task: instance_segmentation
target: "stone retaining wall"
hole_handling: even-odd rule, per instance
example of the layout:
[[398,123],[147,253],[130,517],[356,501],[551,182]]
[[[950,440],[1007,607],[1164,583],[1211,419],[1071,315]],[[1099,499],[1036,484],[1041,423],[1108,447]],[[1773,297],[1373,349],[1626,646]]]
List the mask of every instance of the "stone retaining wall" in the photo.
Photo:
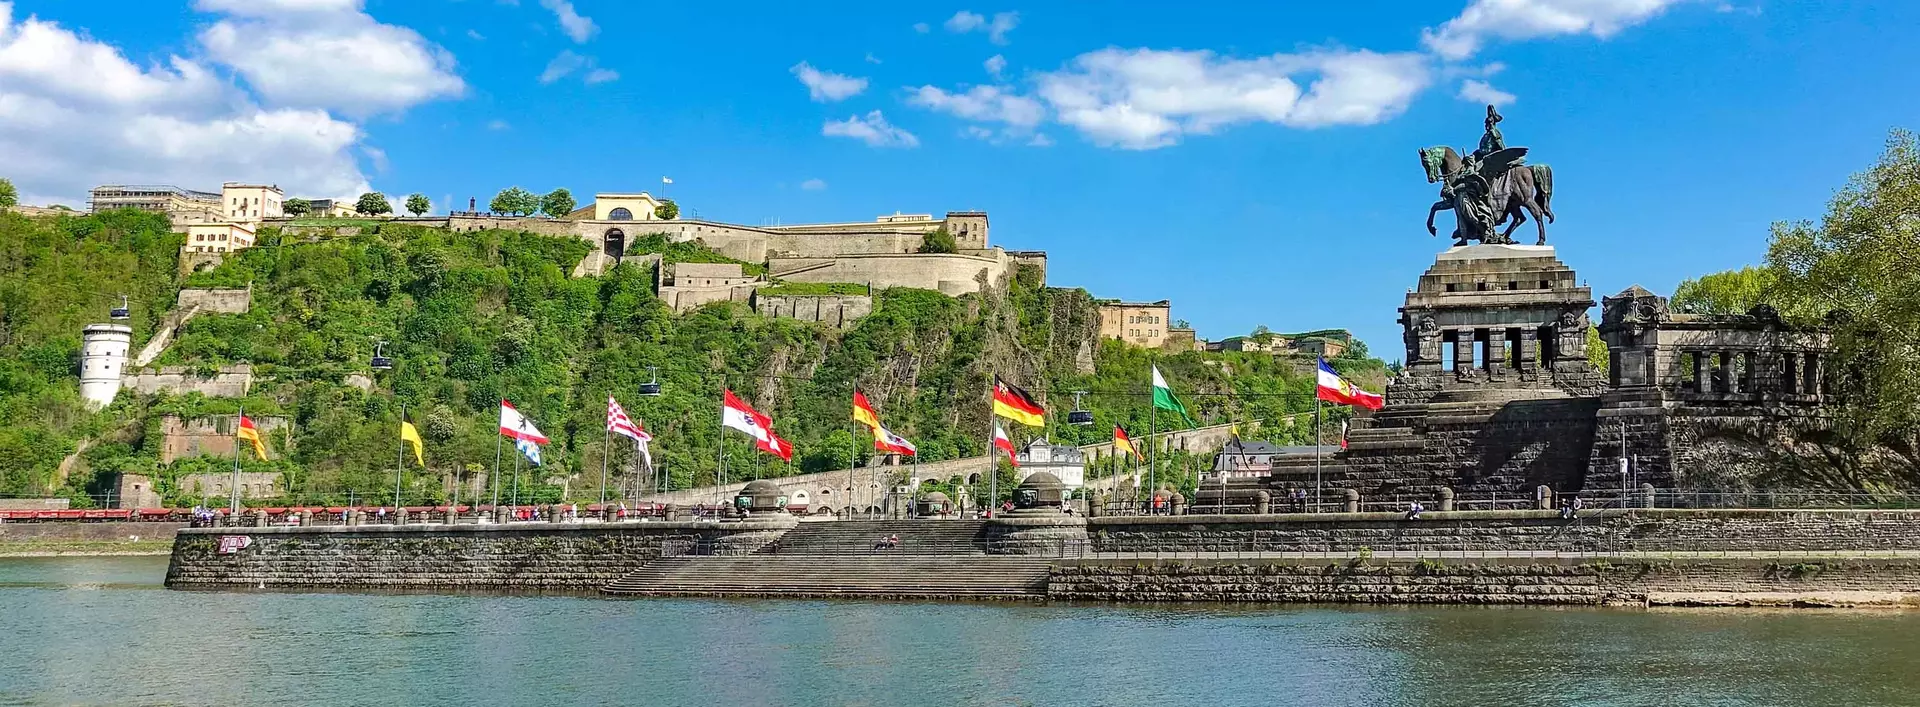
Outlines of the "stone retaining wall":
[[[366,588],[595,590],[659,556],[668,544],[691,544],[710,554],[746,554],[770,541],[793,525],[791,518],[781,522],[670,522],[587,524],[440,525],[186,529],[177,534],[166,581],[168,587],[362,587]],[[249,546],[230,554],[217,553],[221,537],[240,536],[251,539]]]
[[1349,562],[1269,560],[1260,562],[1196,561],[1157,563],[1089,560],[1055,565],[1049,579],[1048,599],[1111,601],[1311,602],[1332,603],[1451,604],[1633,605],[1705,603],[1701,597],[1736,597],[1730,601],[1715,598],[1711,603],[1780,603],[1789,605],[1867,603],[1912,605],[1920,593],[1920,561],[1900,560],[1794,562],[1746,560],[1689,561],[1680,563],[1525,560],[1451,564],[1431,561],[1357,564]]
[[1592,552],[1648,550],[1751,550],[1762,551],[1920,549],[1920,511],[1802,510],[1747,509],[1731,510],[1641,509],[1588,511],[1572,521],[1560,518],[1558,511],[1490,511],[1428,512],[1419,520],[1407,520],[1399,513],[1352,513],[1130,517],[1089,518],[1088,531],[1092,549],[1102,552],[1201,551],[1321,551],[1354,552],[1360,550],[1574,550]]
[[188,524],[175,522],[17,522],[0,524],[0,543],[19,542],[48,542],[165,540],[173,537],[175,533]]

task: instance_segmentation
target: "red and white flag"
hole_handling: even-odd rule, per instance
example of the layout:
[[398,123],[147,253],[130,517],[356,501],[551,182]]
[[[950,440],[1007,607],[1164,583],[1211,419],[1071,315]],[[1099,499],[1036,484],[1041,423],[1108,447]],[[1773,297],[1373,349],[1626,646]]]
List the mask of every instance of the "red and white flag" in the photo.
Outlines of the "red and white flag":
[[910,456],[917,456],[917,449],[910,441],[893,433],[885,428],[878,426],[874,428],[875,434],[875,450]]
[[1347,381],[1330,367],[1322,357],[1318,362],[1316,394],[1319,400],[1337,404],[1358,406],[1371,410],[1380,410],[1384,405],[1384,398],[1380,395],[1363,390]]
[[549,443],[549,439],[527,418],[516,410],[509,402],[503,399],[501,402],[499,430],[500,434],[514,439],[543,445]]
[[770,418],[754,409],[736,396],[729,390],[725,390],[723,401],[723,426],[744,432],[755,439],[757,448],[786,460],[790,460],[792,452],[791,445],[772,432]]
[[996,419],[995,424],[994,435],[992,442],[994,446],[1006,452],[1009,463],[1016,467],[1018,466],[1015,448],[1011,440]]
[[608,402],[607,421],[607,431],[627,437],[635,441],[637,450],[646,463],[647,467],[652,467],[649,443],[652,439],[651,435],[642,428],[640,424],[630,419],[623,409],[611,395]]

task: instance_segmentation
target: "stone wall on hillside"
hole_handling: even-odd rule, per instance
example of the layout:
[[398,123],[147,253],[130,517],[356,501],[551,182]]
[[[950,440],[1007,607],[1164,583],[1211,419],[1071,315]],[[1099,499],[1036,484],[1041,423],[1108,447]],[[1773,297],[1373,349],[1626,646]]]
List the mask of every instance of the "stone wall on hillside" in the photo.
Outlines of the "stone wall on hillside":
[[176,309],[197,309],[199,314],[241,314],[249,311],[251,300],[251,288],[220,289],[210,288],[183,288],[177,294]]
[[[505,525],[206,528],[182,530],[177,537],[165,584],[170,587],[257,586],[595,590],[659,556],[666,547],[691,548],[701,554],[748,554],[793,526],[792,518],[743,522],[665,522],[601,524],[539,523]],[[246,537],[246,547],[230,554],[219,554],[218,545],[223,536]]]
[[1920,550],[1920,511],[1743,509],[1739,510],[1641,509],[1633,510],[1590,510],[1574,520],[1562,519],[1557,511],[1470,511],[1424,514],[1420,520],[1406,520],[1400,513],[1345,513],[1187,516],[1115,516],[1089,519],[1088,532],[1092,549],[1103,552],[1191,551],[1214,552],[1356,552],[1364,548],[1374,551],[1513,551],[1546,550],[1592,552],[1660,551],[1800,551],[1882,549]]
[[148,395],[163,391],[178,395],[194,392],[210,397],[244,397],[250,388],[253,378],[252,367],[246,363],[220,367],[211,377],[201,377],[195,370],[180,366],[168,366],[156,371],[150,370],[124,376],[122,382],[123,388],[129,388]]
[[[165,415],[159,423],[162,437],[160,454],[162,463],[170,463],[180,458],[205,455],[231,457],[235,448],[234,431],[238,415],[215,415],[189,419],[174,415]],[[284,417],[249,415],[263,436],[270,441],[272,432],[286,426],[288,420]]]
[[772,278],[796,282],[868,284],[875,288],[906,287],[937,290],[952,297],[977,292],[984,287],[999,287],[1009,271],[1011,260],[1004,251],[996,249],[975,254],[921,254],[905,253],[846,255],[835,257],[773,257],[767,261]]
[[1911,601],[1920,588],[1920,562],[1909,560],[1797,561],[1739,560],[1656,562],[1518,560],[1469,563],[1427,562],[1332,563],[1322,560],[1244,562],[1187,560],[1164,562],[1086,560],[1054,565],[1048,584],[1049,600],[1417,604],[1643,605],[1696,603],[1705,595],[1733,595],[1735,603],[1765,603],[1772,597],[1784,604],[1843,603],[1855,599],[1898,604]]
[[774,318],[785,318],[824,323],[839,329],[851,328],[858,320],[873,312],[873,302],[869,295],[797,295],[773,296],[757,295],[752,302],[755,311],[763,316]]

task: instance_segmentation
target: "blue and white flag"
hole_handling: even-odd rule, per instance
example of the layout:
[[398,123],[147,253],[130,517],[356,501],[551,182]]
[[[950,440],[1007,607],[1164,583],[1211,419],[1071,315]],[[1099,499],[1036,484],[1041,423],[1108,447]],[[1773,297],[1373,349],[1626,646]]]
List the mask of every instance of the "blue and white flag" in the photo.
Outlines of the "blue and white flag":
[[516,441],[515,446],[532,464],[537,466],[542,465],[539,445],[529,440],[521,439]]

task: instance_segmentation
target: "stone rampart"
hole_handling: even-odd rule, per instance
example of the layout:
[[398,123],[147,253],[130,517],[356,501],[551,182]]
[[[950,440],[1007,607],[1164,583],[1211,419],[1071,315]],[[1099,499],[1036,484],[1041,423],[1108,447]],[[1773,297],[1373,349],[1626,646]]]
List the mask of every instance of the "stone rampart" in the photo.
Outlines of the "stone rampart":
[[243,314],[249,310],[251,302],[251,288],[224,289],[202,288],[183,288],[177,293],[176,308],[183,310],[197,310],[197,314]]
[[1888,510],[1661,509],[1588,510],[1572,520],[1561,518],[1558,511],[1480,511],[1428,512],[1419,520],[1408,520],[1400,513],[1302,513],[1259,515],[1157,516],[1120,516],[1090,518],[1088,533],[1092,550],[1106,552],[1203,551],[1321,552],[1396,551],[1502,551],[1547,550],[1594,552],[1670,551],[1789,551],[1920,550],[1920,511]]
[[122,386],[149,395],[163,391],[178,395],[194,392],[210,397],[245,397],[254,378],[249,364],[238,364],[221,367],[211,377],[203,377],[191,369],[179,366],[162,367],[158,372],[147,371],[123,376]]
[[[676,544],[712,554],[746,554],[792,526],[790,517],[777,520],[744,522],[541,523],[502,525],[373,525],[330,527],[201,528],[181,530],[177,536],[166,580],[168,587],[357,587],[382,588],[595,590],[659,556],[664,548]],[[247,546],[229,554],[219,554],[220,538],[227,536],[248,537]]]
[[864,295],[785,295],[771,296],[759,295],[754,298],[753,305],[756,312],[769,318],[786,318],[823,323],[839,328],[851,328],[858,320],[873,312],[873,302],[871,297]]
[[927,254],[903,253],[842,255],[835,257],[775,257],[768,260],[771,277],[795,282],[868,284],[877,289],[908,287],[937,290],[952,297],[980,291],[984,287],[998,287],[1008,272],[1011,259],[1005,252],[996,249],[978,254]]
[[1920,560],[1699,560],[1695,561],[1495,560],[1460,564],[1429,560],[1420,562],[1334,562],[1323,560],[1187,560],[1160,562],[1121,560],[1082,560],[1054,565],[1048,584],[1049,600],[1369,603],[1386,604],[1686,605],[1712,604],[1771,605],[1915,604],[1920,598]]

